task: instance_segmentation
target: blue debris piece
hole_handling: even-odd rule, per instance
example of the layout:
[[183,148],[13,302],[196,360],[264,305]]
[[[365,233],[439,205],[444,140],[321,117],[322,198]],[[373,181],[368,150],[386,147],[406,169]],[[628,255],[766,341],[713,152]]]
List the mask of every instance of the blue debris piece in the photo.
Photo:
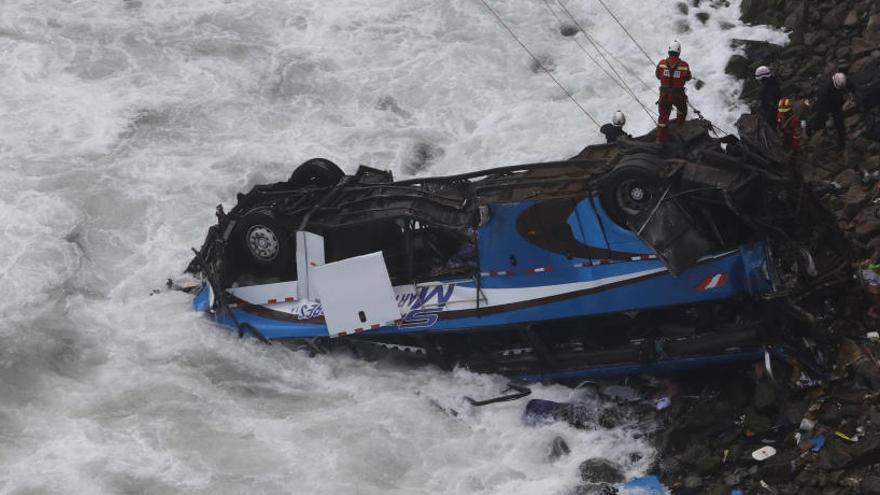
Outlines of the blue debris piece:
[[744,495],[742,491],[743,490],[737,489],[739,488],[735,488],[731,490],[730,495]]
[[665,495],[667,491],[656,476],[647,476],[635,479],[625,483],[622,487],[625,494],[627,490],[632,490],[640,495]]
[[811,449],[814,452],[819,452],[824,447],[825,441],[825,436],[820,435],[810,439],[813,445]]

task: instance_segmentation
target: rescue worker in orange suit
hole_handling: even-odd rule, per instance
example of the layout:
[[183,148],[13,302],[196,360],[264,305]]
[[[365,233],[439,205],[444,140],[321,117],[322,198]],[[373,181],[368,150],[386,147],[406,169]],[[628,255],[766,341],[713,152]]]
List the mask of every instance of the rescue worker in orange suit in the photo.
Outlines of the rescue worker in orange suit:
[[676,111],[676,123],[681,126],[686,120],[688,101],[685,91],[685,84],[693,78],[688,63],[679,58],[681,46],[677,40],[671,43],[668,49],[668,58],[661,60],[658,64],[656,70],[656,76],[660,81],[660,96],[658,101],[659,113],[657,136],[658,142],[665,143],[668,139],[668,128],[669,118],[674,105]]
[[801,119],[792,112],[792,103],[790,99],[786,98],[781,98],[778,103],[776,118],[778,126],[782,134],[785,148],[793,152],[798,152],[800,146],[801,130]]

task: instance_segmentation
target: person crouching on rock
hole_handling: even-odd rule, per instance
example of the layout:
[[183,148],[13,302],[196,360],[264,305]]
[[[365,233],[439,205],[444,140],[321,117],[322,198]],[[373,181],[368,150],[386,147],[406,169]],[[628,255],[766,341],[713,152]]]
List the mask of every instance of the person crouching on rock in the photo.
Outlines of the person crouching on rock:
[[853,84],[848,81],[845,74],[838,72],[833,75],[831,80],[827,80],[818,87],[815,107],[816,113],[809,122],[807,133],[811,134],[818,130],[824,129],[829,112],[833,118],[834,124],[837,131],[837,151],[843,151],[846,141],[846,129],[843,111],[843,107],[847,94],[855,91]]
[[611,143],[616,142],[618,138],[624,136],[628,138],[632,137],[622,129],[626,122],[626,118],[622,111],[618,110],[615,113],[610,124],[605,124],[601,126],[600,131],[606,138],[606,143]]
[[792,152],[797,153],[800,147],[801,129],[801,121],[799,117],[792,112],[792,104],[790,99],[783,98],[778,101],[778,106],[776,114],[776,122],[782,134],[784,146]]
[[677,40],[671,43],[668,49],[668,58],[660,60],[656,68],[655,75],[660,81],[660,94],[658,102],[659,112],[657,135],[658,142],[665,143],[668,139],[668,123],[672,108],[676,107],[676,122],[678,126],[684,124],[687,113],[688,100],[685,91],[685,84],[693,78],[688,63],[679,58],[681,46]]
[[759,110],[760,114],[763,115],[767,122],[772,126],[776,126],[777,105],[782,96],[781,86],[780,81],[768,66],[759,66],[755,72],[755,78],[761,85],[760,105]]

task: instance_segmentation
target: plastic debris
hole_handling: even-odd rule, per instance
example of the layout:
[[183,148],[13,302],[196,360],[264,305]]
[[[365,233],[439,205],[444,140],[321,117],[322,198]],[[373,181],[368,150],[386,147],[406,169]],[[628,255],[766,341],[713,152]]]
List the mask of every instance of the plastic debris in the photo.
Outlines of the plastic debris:
[[821,451],[824,446],[825,442],[825,435],[821,435],[808,439],[808,441],[811,442],[812,446],[810,450],[817,453]]
[[840,438],[849,442],[857,442],[858,440],[858,436],[856,435],[852,437],[849,436],[844,433],[839,431],[835,431],[835,435]]
[[867,332],[866,337],[867,339],[872,340],[880,340],[880,332],[874,331],[869,331],[871,332]]
[[778,494],[778,491],[774,488],[770,487],[768,483],[763,480],[760,480],[759,485],[764,489],[770,493],[774,495]]
[[734,489],[731,489],[730,495],[744,495],[743,491],[737,488],[732,488]]
[[671,398],[663,396],[665,397],[660,397],[654,400],[654,405],[655,409],[659,411],[668,408],[671,404]]
[[644,477],[635,479],[626,483],[621,487],[625,490],[638,490],[639,495],[663,495],[667,493],[665,488],[656,476],[646,476]]
[[816,424],[816,422],[810,418],[804,417],[801,422],[799,426],[799,430],[806,432],[812,431]]
[[767,372],[771,379],[775,380],[772,369],[771,360],[769,351],[765,347],[764,352],[764,366]]
[[752,452],[752,457],[757,461],[763,461],[775,455],[777,450],[773,447],[768,445],[756,450]]

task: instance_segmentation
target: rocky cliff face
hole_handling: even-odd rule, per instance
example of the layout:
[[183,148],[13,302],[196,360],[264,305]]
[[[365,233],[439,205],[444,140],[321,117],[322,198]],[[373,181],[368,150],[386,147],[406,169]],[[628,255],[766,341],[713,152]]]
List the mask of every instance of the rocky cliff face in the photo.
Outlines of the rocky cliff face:
[[[838,71],[853,75],[880,64],[880,0],[817,1],[813,0],[744,0],[742,4],[742,19],[747,22],[769,24],[790,31],[790,44],[786,47],[743,40],[744,54],[734,56],[728,63],[727,72],[745,81],[743,97],[754,104],[760,89],[753,77],[754,69],[761,65],[771,66],[783,82],[783,93],[795,101],[795,110],[803,117],[809,116],[811,110],[808,104],[820,82]],[[833,128],[818,132],[805,144],[800,161],[806,175],[811,178],[833,180],[841,185],[843,194],[833,205],[837,217],[856,241],[870,245],[872,251],[880,248],[880,219],[875,216],[872,201],[878,194],[873,180],[862,181],[864,175],[880,169],[880,143],[867,138],[864,118],[852,100],[844,106],[849,138],[847,149],[843,153],[833,150]]]
[[[864,295],[857,286],[851,293],[825,302],[828,310],[816,325],[828,331],[818,347],[834,362],[832,379],[818,387],[800,382],[798,365],[793,365],[788,378],[777,369],[774,377],[760,362],[753,369],[720,373],[715,379],[707,375],[679,385],[695,389],[692,402],[678,400],[665,414],[665,426],[658,438],[658,473],[675,494],[731,494],[735,488],[749,494],[880,494],[880,368],[878,339],[866,337],[880,328],[880,321],[864,314],[871,297],[880,302],[880,294]],[[808,118],[817,85],[838,70],[851,75],[880,64],[880,0],[742,0],[742,17],[745,22],[768,24],[789,30],[791,43],[785,47],[741,39],[742,54],[731,57],[726,71],[744,81],[743,98],[756,108],[760,88],[753,76],[756,67],[768,64],[781,79],[785,96],[795,100],[795,111]],[[839,194],[828,200],[838,220],[855,243],[863,259],[880,260],[880,203],[880,181],[870,175],[880,169],[880,143],[869,138],[862,113],[852,100],[844,106],[849,140],[844,152],[834,151],[834,129],[816,132],[804,145],[797,162],[808,179],[834,181],[840,185]],[[770,457],[760,460],[753,453],[769,446],[774,448]],[[696,5],[705,0],[690,0]]]

